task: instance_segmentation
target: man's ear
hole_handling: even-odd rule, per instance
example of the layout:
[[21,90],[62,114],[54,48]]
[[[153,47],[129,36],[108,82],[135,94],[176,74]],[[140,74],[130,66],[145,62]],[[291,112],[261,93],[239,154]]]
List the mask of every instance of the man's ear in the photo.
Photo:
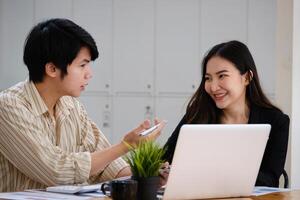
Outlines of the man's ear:
[[49,62],[45,64],[45,72],[47,76],[54,78],[58,76],[58,71],[56,67],[52,62]]

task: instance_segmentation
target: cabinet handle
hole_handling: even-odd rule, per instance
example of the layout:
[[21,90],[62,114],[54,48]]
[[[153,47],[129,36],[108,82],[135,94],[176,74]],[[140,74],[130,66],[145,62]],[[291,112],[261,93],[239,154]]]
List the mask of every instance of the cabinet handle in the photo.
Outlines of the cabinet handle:
[[[110,123],[111,115],[110,111],[104,111],[103,114],[103,125],[102,123],[103,128],[109,128],[110,127]],[[106,104],[106,110],[108,108],[108,104]]]
[[151,107],[152,106],[147,105],[149,106],[144,107],[146,108],[145,117],[144,115],[145,119],[149,119],[152,120],[153,118],[153,113]]

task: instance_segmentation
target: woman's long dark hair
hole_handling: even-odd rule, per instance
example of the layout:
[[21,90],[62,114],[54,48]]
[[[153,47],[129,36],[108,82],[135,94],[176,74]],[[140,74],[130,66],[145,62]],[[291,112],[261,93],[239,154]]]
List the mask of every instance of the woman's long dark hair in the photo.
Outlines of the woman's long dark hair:
[[211,123],[219,123],[219,118],[222,111],[221,109],[217,108],[215,103],[213,100],[205,90],[205,77],[207,65],[208,61],[213,57],[217,56],[227,60],[234,64],[234,65],[239,71],[241,75],[243,75],[248,72],[248,77],[251,82],[247,85],[246,92],[246,98],[247,102],[251,105],[255,105],[260,107],[269,108],[280,110],[280,109],[273,105],[266,96],[263,92],[260,84],[258,75],[254,60],[247,46],[241,42],[237,41],[230,41],[228,42],[219,44],[213,47],[207,54],[204,58],[202,62],[202,79],[199,87],[195,93],[192,97],[187,107],[186,113],[185,118],[186,116],[187,123],[198,123],[202,124]]

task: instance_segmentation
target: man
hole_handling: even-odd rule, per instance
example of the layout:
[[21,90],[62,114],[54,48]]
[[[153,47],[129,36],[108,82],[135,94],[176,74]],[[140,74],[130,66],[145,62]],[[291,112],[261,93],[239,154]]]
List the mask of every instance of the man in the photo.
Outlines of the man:
[[[0,192],[20,191],[32,188],[43,188],[53,185],[88,183],[103,181],[131,174],[129,167],[120,157],[129,151],[125,143],[134,146],[143,139],[139,134],[143,130],[149,128],[150,122],[146,120],[135,129],[125,135],[123,139],[119,144],[111,146],[103,134],[88,117],[85,110],[78,100],[73,97],[78,97],[88,84],[89,80],[92,76],[90,61],[94,61],[98,56],[98,51],[94,40],[89,33],[68,19],[52,19],[37,24],[30,32],[25,43],[23,60],[29,71],[29,80],[18,84],[0,93]],[[164,125],[163,121],[161,126],[146,138],[151,140],[156,139]]]

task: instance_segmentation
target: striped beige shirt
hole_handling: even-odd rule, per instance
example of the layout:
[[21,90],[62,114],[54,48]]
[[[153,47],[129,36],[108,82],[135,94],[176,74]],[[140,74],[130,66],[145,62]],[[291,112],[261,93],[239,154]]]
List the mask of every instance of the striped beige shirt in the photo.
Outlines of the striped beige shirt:
[[0,93],[0,192],[19,191],[26,189],[39,188],[44,188],[51,185],[66,184],[74,184],[88,182],[98,182],[114,178],[120,170],[127,166],[124,160],[120,158],[114,161],[95,177],[90,177],[89,174],[91,167],[91,159],[90,152],[101,150],[110,146],[110,144],[102,133],[88,117],[84,108],[75,98],[67,96],[60,98],[55,108],[55,118],[50,116],[47,107],[38,92],[35,86],[32,82],[24,81]]

